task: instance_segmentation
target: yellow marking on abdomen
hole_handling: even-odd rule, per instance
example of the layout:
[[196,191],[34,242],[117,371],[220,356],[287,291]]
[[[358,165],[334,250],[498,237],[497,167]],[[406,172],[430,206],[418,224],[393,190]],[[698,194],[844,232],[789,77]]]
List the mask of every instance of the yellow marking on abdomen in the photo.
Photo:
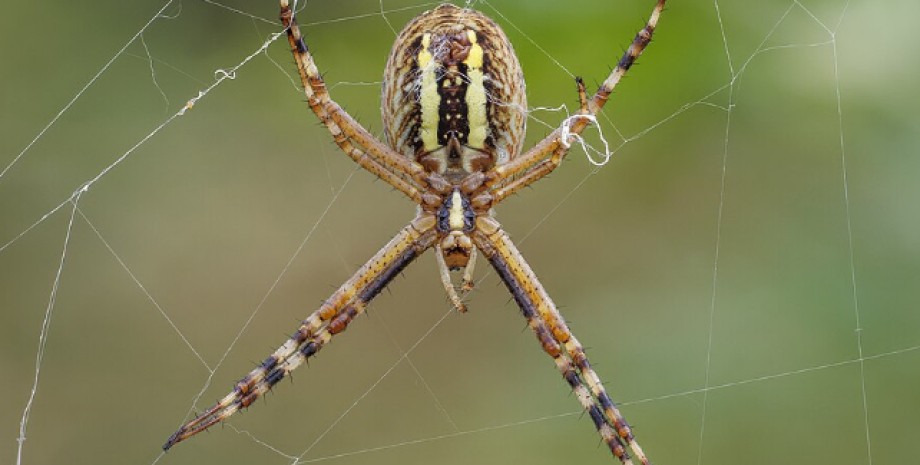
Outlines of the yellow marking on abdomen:
[[478,149],[483,149],[488,132],[488,123],[486,117],[486,105],[487,99],[484,84],[484,75],[482,70],[484,54],[482,47],[478,43],[475,31],[468,29],[467,34],[471,44],[468,56],[463,62],[467,67],[467,76],[469,80],[466,92],[467,114],[469,129],[467,146]]
[[440,96],[438,92],[436,80],[436,71],[437,65],[433,60],[432,54],[429,50],[431,43],[431,33],[425,33],[422,39],[422,46],[417,58],[419,69],[422,75],[420,94],[421,120],[420,136],[422,140],[424,149],[429,152],[435,150],[439,145],[437,139],[439,115]]

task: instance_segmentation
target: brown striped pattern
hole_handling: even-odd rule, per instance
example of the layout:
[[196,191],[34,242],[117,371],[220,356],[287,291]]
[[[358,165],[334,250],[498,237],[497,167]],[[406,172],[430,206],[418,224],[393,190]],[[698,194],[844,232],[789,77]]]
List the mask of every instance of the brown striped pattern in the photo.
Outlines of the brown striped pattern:
[[524,139],[527,107],[523,74],[513,48],[501,28],[490,19],[477,11],[445,4],[423,13],[406,25],[395,41],[385,68],[381,102],[383,123],[388,144],[397,151],[414,160],[419,156],[421,114],[419,91],[421,87],[421,73],[417,59],[421,47],[422,37],[426,32],[432,34],[432,55],[442,74],[445,62],[450,61],[450,50],[446,48],[437,49],[434,44],[450,42],[442,39],[455,36],[466,29],[476,31],[479,43],[484,52],[485,87],[488,96],[487,117],[490,128],[486,143],[494,163],[505,163],[520,153]]

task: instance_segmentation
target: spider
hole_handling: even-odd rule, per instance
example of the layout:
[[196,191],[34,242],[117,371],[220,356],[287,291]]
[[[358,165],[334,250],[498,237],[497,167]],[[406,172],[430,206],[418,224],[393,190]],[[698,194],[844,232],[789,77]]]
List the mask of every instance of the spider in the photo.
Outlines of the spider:
[[[387,144],[380,142],[331,99],[287,0],[280,0],[280,14],[309,106],[331,133],[336,144],[354,161],[417,204],[417,216],[305,320],[291,338],[240,381],[228,395],[175,432],[163,446],[164,450],[222,421],[253,402],[343,331],[391,280],[426,250],[434,247],[442,282],[452,304],[460,312],[466,311],[462,296],[472,289],[472,272],[477,252],[485,256],[509,290],[542,347],[551,358],[614,456],[624,464],[633,464],[631,455],[644,465],[649,463],[628,425],[593,370],[584,351],[529,265],[493,216],[493,208],[503,200],[555,170],[566,156],[571,138],[579,135],[606,103],[616,85],[649,43],[666,0],[658,0],[650,17],[599,89],[589,99],[583,80],[576,78],[580,111],[528,151],[522,153],[526,115],[525,86],[521,67],[504,32],[491,19],[472,9],[443,4],[412,19],[396,38],[385,68],[382,95],[382,116]],[[458,291],[449,271],[465,270]]]

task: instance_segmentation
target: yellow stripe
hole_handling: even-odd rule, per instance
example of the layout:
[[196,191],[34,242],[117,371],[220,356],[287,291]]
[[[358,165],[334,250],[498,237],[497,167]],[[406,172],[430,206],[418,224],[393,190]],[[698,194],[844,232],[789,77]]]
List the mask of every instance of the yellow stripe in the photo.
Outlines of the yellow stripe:
[[421,121],[420,135],[425,151],[432,151],[438,148],[437,135],[438,130],[440,97],[437,90],[436,75],[437,64],[433,61],[433,57],[429,49],[431,42],[431,33],[425,33],[422,39],[422,46],[417,58],[419,68],[422,73],[422,79],[420,93]]
[[488,123],[486,119],[486,95],[484,87],[484,75],[482,69],[484,51],[477,41],[476,33],[468,29],[467,34],[471,44],[470,51],[464,62],[467,67],[467,75],[469,82],[466,93],[467,113],[469,127],[468,146],[478,149],[484,148],[486,138],[488,134]]

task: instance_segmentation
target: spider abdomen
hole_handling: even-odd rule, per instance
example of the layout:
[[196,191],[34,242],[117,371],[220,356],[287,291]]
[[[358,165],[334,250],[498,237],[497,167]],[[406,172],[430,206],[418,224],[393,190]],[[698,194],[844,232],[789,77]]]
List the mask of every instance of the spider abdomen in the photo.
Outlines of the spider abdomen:
[[402,154],[420,163],[428,169],[458,181],[471,172],[484,171],[497,164],[505,163],[520,152],[525,133],[526,107],[525,86],[520,65],[505,34],[492,20],[478,12],[444,4],[417,17],[404,28],[395,41],[385,69],[382,96],[382,111],[384,128],[388,144]]

